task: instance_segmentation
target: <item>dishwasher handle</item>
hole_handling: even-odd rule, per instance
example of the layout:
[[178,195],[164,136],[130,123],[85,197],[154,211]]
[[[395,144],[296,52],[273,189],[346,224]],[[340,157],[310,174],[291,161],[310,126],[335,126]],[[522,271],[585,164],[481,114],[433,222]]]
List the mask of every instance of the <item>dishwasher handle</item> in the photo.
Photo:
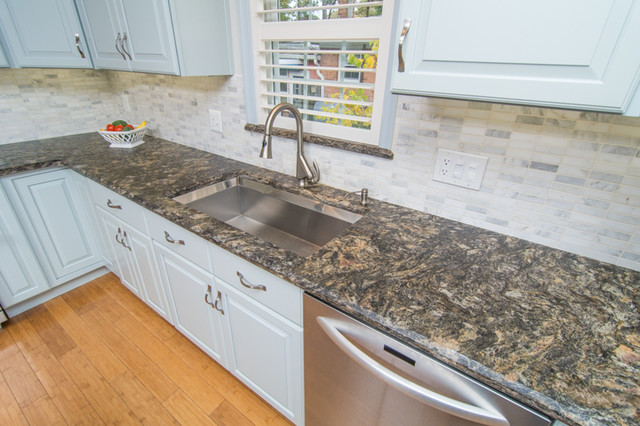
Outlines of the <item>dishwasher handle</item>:
[[383,366],[368,356],[349,341],[338,329],[338,322],[329,318],[318,316],[317,322],[330,339],[346,354],[361,366],[389,385],[423,403],[439,410],[460,418],[485,425],[496,426],[509,426],[507,419],[501,415],[476,406],[461,402],[430,390],[406,379]]

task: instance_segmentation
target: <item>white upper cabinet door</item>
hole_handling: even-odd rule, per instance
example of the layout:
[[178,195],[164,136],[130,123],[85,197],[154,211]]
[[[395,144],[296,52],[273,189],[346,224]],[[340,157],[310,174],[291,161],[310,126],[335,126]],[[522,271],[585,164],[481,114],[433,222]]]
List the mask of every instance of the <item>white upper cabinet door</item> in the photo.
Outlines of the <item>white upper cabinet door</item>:
[[[640,2],[633,0],[540,0],[535,2],[519,0],[404,0],[399,10],[396,43],[405,65],[404,73],[398,71],[400,59],[396,59],[391,88],[396,93],[413,94],[615,112],[625,112],[640,78]],[[408,17],[411,21],[402,46],[399,45],[403,26]]]
[[10,202],[0,187],[0,302],[5,308],[37,295],[49,289],[46,279],[18,220],[10,206]]
[[82,29],[73,0],[0,0],[0,25],[7,42],[19,67],[93,68]]
[[131,55],[131,67],[133,71],[162,73],[167,74],[180,74],[179,69],[168,1],[146,0],[122,0],[123,10],[127,31],[125,31],[126,39],[124,43],[125,53]]
[[94,61],[95,67],[117,70],[130,70],[130,63],[122,50],[123,40],[123,34],[122,25],[120,21],[121,11],[118,0],[79,0],[77,3],[80,15],[88,31],[87,38]]
[[86,210],[87,206],[82,206],[77,197],[78,193],[69,170],[57,170],[12,176],[5,181],[5,189],[8,185],[13,203],[44,269],[52,285],[61,284],[99,267],[102,263],[95,244],[92,239]]

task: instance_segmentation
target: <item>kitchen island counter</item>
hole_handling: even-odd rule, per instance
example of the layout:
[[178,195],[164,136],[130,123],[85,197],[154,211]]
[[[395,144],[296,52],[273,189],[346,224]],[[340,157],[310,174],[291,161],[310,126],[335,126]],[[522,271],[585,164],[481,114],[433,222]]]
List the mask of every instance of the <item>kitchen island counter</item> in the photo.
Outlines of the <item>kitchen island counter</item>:
[[[285,279],[325,301],[501,391],[553,417],[574,424],[640,424],[640,273],[374,199],[366,208],[358,204],[359,197],[322,185],[306,189],[298,188],[296,178],[148,136],[145,144],[132,149],[113,149],[96,133],[40,140],[0,146],[0,176],[51,166],[67,166],[191,231]],[[311,256],[303,258],[173,201],[172,197],[236,175],[248,175],[257,180],[365,215],[362,219]]]

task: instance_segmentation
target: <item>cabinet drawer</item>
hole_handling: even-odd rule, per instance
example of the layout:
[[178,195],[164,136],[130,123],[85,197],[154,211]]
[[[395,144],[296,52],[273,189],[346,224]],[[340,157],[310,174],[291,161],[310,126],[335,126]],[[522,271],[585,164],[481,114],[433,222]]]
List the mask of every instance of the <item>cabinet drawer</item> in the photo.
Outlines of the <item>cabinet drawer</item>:
[[95,204],[137,229],[145,233],[149,233],[145,222],[144,213],[145,209],[134,202],[90,180],[90,189],[91,195]]
[[[302,326],[302,310],[301,305],[302,289],[275,276],[261,268],[246,261],[215,245],[210,245],[214,275],[235,289],[245,294],[281,315],[297,324]],[[250,288],[246,286],[254,286],[260,288]],[[243,284],[238,273],[242,275]]]
[[149,211],[145,211],[146,218],[149,228],[149,232],[153,240],[170,250],[180,255],[209,272],[212,272],[208,250],[210,243],[185,229]]

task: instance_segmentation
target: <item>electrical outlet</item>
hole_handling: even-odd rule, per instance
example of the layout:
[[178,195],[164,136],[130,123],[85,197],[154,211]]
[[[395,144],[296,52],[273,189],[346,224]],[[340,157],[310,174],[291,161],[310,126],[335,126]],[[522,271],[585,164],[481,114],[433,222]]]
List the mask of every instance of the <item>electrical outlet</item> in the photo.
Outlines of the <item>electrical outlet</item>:
[[221,133],[223,133],[222,127],[222,123],[221,112],[216,110],[211,109],[209,110],[210,120],[210,125],[212,130]]
[[131,112],[131,108],[128,95],[126,94],[122,94],[121,96],[123,107],[123,111],[126,112]]
[[437,155],[433,176],[433,180],[455,185],[476,190],[480,189],[488,161],[488,157],[486,157],[443,149],[439,149]]

